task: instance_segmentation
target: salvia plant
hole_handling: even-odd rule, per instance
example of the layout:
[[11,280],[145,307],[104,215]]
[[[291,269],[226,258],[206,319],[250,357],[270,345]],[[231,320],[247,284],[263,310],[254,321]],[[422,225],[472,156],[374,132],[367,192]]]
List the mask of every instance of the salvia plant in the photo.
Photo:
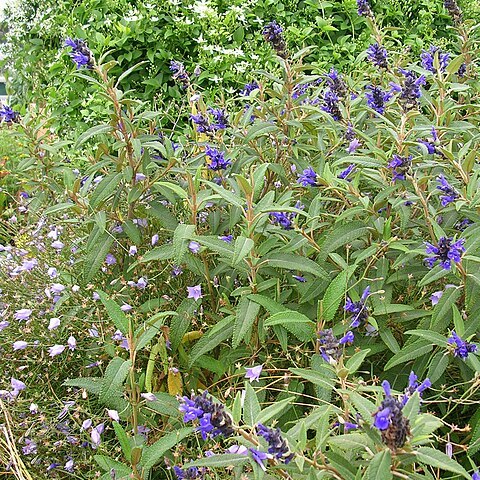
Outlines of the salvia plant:
[[[21,478],[182,479],[246,478],[327,479],[478,479],[480,441],[478,332],[480,327],[479,146],[478,82],[473,43],[456,2],[445,2],[445,8],[459,34],[459,51],[446,51],[435,45],[413,59],[399,53],[366,0],[357,0],[358,13],[371,28],[372,44],[360,59],[364,68],[350,74],[333,67],[323,70],[302,61],[309,50],[290,49],[281,24],[272,19],[261,31],[280,72],[254,71],[250,82],[233,96],[212,101],[197,87],[195,75],[177,58],[167,65],[185,100],[177,113],[151,110],[119,86],[138,66],[116,77],[110,74],[116,63],[93,55],[87,38],[66,38],[64,54],[72,60],[71,70],[63,73],[92,87],[103,104],[104,121],[86,130],[73,144],[54,136],[48,128],[49,119],[4,108],[1,120],[23,152],[5,175],[16,180],[3,213],[7,226],[2,228],[0,322],[3,373],[0,395],[3,416],[1,454],[6,470]],[[72,163],[65,151],[77,151],[83,161]]]

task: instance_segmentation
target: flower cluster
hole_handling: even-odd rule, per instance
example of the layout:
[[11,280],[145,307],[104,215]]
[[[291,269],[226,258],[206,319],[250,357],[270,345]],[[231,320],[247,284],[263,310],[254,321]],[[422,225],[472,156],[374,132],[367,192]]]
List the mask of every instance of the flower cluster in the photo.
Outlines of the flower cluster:
[[350,164],[348,167],[341,172],[340,173],[337,177],[337,178],[342,179],[349,181],[351,181],[352,180],[347,177],[355,170],[356,166],[355,164]]
[[94,66],[94,58],[92,53],[89,49],[85,41],[81,39],[75,39],[67,38],[65,41],[65,46],[68,46],[72,48],[71,52],[69,54],[73,61],[76,65],[78,69],[84,67],[91,70]]
[[385,105],[393,96],[393,91],[383,91],[380,87],[374,86],[367,86],[367,91],[365,95],[367,101],[367,105],[378,113],[383,115],[385,111]]
[[428,154],[436,154],[443,155],[437,147],[438,142],[439,144],[439,139],[438,134],[435,128],[436,127],[432,127],[431,132],[431,138],[427,138],[426,140],[421,139],[417,140],[426,147]]
[[287,53],[286,44],[283,35],[283,29],[276,21],[272,21],[264,27],[262,33],[266,41],[270,43],[279,56],[286,59]]
[[453,243],[453,238],[441,237],[436,246],[428,242],[425,242],[426,246],[426,253],[432,256],[425,259],[426,263],[431,269],[437,261],[440,261],[440,265],[443,269],[448,270],[451,268],[451,262],[459,263],[461,260],[462,253],[466,251],[464,245],[465,239],[461,238]]
[[230,160],[225,159],[225,152],[219,150],[215,148],[211,147],[207,145],[205,149],[205,153],[208,159],[207,162],[207,166],[210,170],[217,171],[225,169],[231,164]]
[[391,395],[391,390],[389,382],[385,380],[382,384],[385,394],[385,399],[383,400],[379,409],[375,415],[374,426],[381,431],[382,440],[393,452],[399,448],[403,447],[410,433],[409,420],[403,416],[402,410],[404,405]]
[[458,192],[450,185],[443,174],[441,174],[437,177],[437,181],[439,184],[436,188],[445,194],[440,196],[441,201],[441,205],[444,207],[451,203],[455,201],[459,196]]
[[355,328],[367,322],[369,315],[369,310],[366,304],[367,299],[370,294],[370,287],[367,286],[364,290],[360,299],[358,302],[354,302],[347,296],[345,307],[344,305],[344,310],[352,314],[350,327]]
[[428,378],[424,380],[420,385],[418,382],[418,378],[416,374],[412,371],[409,376],[409,382],[404,394],[402,402],[404,406],[410,397],[416,392],[421,396],[423,392],[427,389],[431,387],[431,382]]
[[276,459],[280,460],[287,464],[291,461],[294,456],[294,453],[290,452],[289,447],[285,439],[281,436],[281,432],[279,428],[275,429],[275,430],[264,426],[264,425],[259,423],[257,426],[258,435],[262,437],[267,441],[268,445],[268,453],[272,455]]
[[178,409],[184,413],[183,421],[187,423],[194,420],[199,420],[199,425],[197,428],[204,440],[209,436],[213,438],[219,435],[226,437],[233,435],[234,431],[233,424],[233,420],[230,414],[225,411],[225,407],[221,404],[212,402],[207,396],[209,394],[205,390],[202,395],[194,395],[192,392],[191,399],[185,396],[181,398],[181,403]]
[[353,332],[349,331],[340,339],[337,339],[334,335],[332,329],[327,329],[319,332],[319,336],[318,341],[320,345],[319,349],[323,359],[329,363],[335,363],[341,356],[343,352],[342,346],[348,343],[352,343],[354,340],[354,336]]
[[240,95],[245,96],[247,96],[257,89],[259,89],[259,84],[255,81],[253,81],[246,84],[245,84],[244,88],[240,91]]
[[317,186],[317,175],[316,173],[310,165],[307,169],[303,170],[303,173],[299,175],[298,179],[298,183],[305,187],[310,186]]
[[448,65],[450,58],[450,54],[447,52],[443,52],[439,47],[432,45],[428,51],[423,50],[420,56],[421,60],[422,67],[427,70],[433,73],[438,72],[434,65],[436,56],[438,59],[441,73],[445,71]]
[[394,154],[392,160],[388,163],[388,168],[392,169],[392,181],[395,182],[398,180],[405,180],[407,174],[411,168],[412,160],[412,155],[406,157]]
[[425,84],[426,80],[424,75],[417,77],[414,72],[400,68],[400,72],[404,77],[403,86],[395,83],[391,82],[392,91],[400,93],[399,100],[405,112],[417,107],[418,105],[418,100],[421,96],[421,92],[420,87]]
[[373,13],[369,4],[368,0],[357,0],[357,7],[358,15],[363,16],[369,17],[373,17]]
[[205,474],[205,468],[200,469],[196,467],[187,467],[182,468],[178,466],[174,466],[174,472],[178,480],[188,480],[203,479]]
[[327,87],[323,95],[323,103],[321,107],[322,110],[328,113],[337,121],[341,119],[342,115],[339,106],[340,102],[347,93],[347,87],[340,74],[333,68],[332,68],[326,77]]
[[169,67],[170,71],[173,73],[172,78],[180,83],[183,87],[187,87],[190,83],[190,79],[188,74],[185,68],[183,63],[178,61],[172,60]]
[[210,108],[206,111],[213,117],[210,119],[201,113],[197,114],[191,114],[190,119],[195,123],[197,132],[206,134],[213,133],[219,130],[223,130],[227,128],[228,124],[228,116],[224,109],[218,108]]
[[387,50],[378,43],[370,45],[367,50],[367,57],[376,67],[388,69],[387,54]]
[[292,229],[293,221],[295,218],[295,213],[291,212],[273,212],[270,214],[272,218],[273,216],[273,223],[282,227],[283,229],[288,230]]
[[10,106],[4,105],[0,110],[0,117],[1,121],[3,121],[7,123],[15,123],[19,121],[19,113],[13,110]]
[[446,341],[454,347],[454,355],[463,359],[466,359],[470,353],[475,353],[477,350],[477,345],[468,342],[463,340],[455,331],[451,331],[451,337]]
[[462,21],[462,13],[456,1],[457,0],[444,0],[444,5],[450,16],[455,24],[459,25]]

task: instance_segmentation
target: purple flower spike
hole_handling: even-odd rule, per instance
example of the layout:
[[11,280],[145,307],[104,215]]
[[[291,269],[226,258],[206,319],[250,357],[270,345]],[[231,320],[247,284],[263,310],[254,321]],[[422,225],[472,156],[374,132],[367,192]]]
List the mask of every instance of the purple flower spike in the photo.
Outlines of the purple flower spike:
[[449,62],[450,58],[450,54],[442,52],[440,48],[432,45],[428,51],[423,50],[420,56],[422,65],[423,68],[433,73],[438,72],[434,65],[435,56],[438,54],[438,58],[441,72],[445,72]]
[[262,468],[262,470],[266,471],[266,467],[264,463],[264,460],[268,459],[268,454],[254,448],[249,448],[250,453],[251,452],[253,460]]
[[224,158],[225,152],[219,150],[215,148],[211,147],[207,145],[205,149],[205,153],[208,159],[207,166],[209,170],[217,171],[225,169],[231,165],[231,161]]
[[463,340],[462,338],[457,335],[455,331],[451,331],[451,337],[447,340],[449,344],[454,345],[454,356],[464,359],[466,359],[470,353],[475,353],[477,350],[477,345]]
[[367,86],[367,91],[365,95],[367,102],[367,106],[373,109],[378,113],[383,115],[385,112],[385,106],[388,101],[393,97],[393,91],[383,91],[380,87],[374,86]]
[[387,56],[387,50],[379,44],[376,43],[369,46],[367,50],[367,57],[376,67],[388,69]]
[[65,46],[73,48],[69,54],[73,61],[76,65],[78,69],[84,67],[91,70],[94,66],[94,60],[92,52],[89,49],[85,41],[81,39],[75,39],[67,38],[65,41]]
[[386,380],[385,379],[382,383],[382,386],[384,390],[386,396],[389,397],[391,396],[391,388],[389,382]]
[[461,238],[453,243],[453,238],[441,237],[436,246],[428,242],[425,242],[426,246],[426,253],[432,256],[425,259],[425,262],[429,268],[433,268],[434,264],[438,261],[440,261],[440,265],[443,269],[448,270],[451,268],[451,261],[457,263],[461,261],[462,253],[466,251],[464,245],[465,239]]
[[337,176],[337,178],[342,179],[349,181],[351,181],[351,180],[347,178],[351,173],[355,170],[356,166],[355,164],[351,164]]
[[307,169],[303,170],[303,172],[298,178],[298,183],[305,187],[310,186],[317,186],[317,175],[316,173],[310,165]]
[[441,174],[437,177],[437,181],[439,184],[436,188],[445,194],[440,196],[441,200],[441,205],[444,207],[451,203],[455,201],[459,196],[458,192],[450,185],[443,174]]
[[357,11],[359,16],[372,17],[373,17],[373,13],[370,6],[368,2],[368,0],[357,0]]

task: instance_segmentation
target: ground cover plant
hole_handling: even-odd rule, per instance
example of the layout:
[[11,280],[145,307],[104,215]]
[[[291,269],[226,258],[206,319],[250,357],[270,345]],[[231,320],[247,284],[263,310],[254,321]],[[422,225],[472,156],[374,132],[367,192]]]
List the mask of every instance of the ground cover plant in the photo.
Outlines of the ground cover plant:
[[198,86],[195,72],[173,57],[168,68],[182,95],[175,108],[152,110],[119,85],[138,67],[113,75],[114,62],[91,52],[88,38],[67,37],[62,54],[73,64],[64,74],[91,87],[103,108],[103,119],[70,142],[49,129],[54,120],[37,109],[21,115],[5,105],[0,113],[15,152],[2,162],[1,309],[0,455],[6,472],[17,478],[190,479],[439,479],[478,479],[480,441],[478,332],[480,327],[479,212],[479,90],[473,29],[453,0],[442,5],[459,38],[456,50],[430,45],[417,57],[396,49],[388,30],[379,24],[367,0],[357,0],[357,13],[369,26],[372,42],[349,74],[340,74],[333,66],[323,70],[305,61],[311,47],[296,51],[287,43],[282,26],[274,20],[260,30],[277,67],[253,72],[251,81],[234,94],[213,99]]

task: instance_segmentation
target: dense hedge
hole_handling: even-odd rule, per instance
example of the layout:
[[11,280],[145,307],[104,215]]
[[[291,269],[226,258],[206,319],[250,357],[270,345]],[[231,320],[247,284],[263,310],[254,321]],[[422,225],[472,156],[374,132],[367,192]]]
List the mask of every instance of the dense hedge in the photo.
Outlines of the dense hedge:
[[[365,20],[357,15],[355,0],[288,0],[210,1],[118,0],[83,0],[78,2],[46,0],[38,1],[20,0],[16,7],[8,9],[5,22],[8,32],[3,49],[6,56],[6,66],[13,103],[19,106],[33,103],[55,114],[53,127],[68,126],[71,131],[85,129],[101,116],[103,103],[93,98],[92,91],[79,81],[65,74],[71,67],[61,49],[64,38],[68,36],[84,38],[96,56],[109,52],[108,58],[118,61],[111,74],[118,75],[140,61],[146,61],[121,83],[124,90],[133,89],[135,97],[155,106],[181,97],[178,87],[171,82],[168,66],[171,59],[183,60],[191,72],[197,65],[200,73],[197,83],[213,95],[220,91],[231,94],[250,79],[254,69],[272,67],[272,61],[261,35],[262,26],[273,18],[285,27],[287,42],[293,51],[308,44],[316,46],[305,60],[317,69],[333,64],[344,70],[349,70],[357,56],[368,46],[369,35]],[[445,46],[455,39],[450,20],[439,0],[410,1],[389,0],[373,2],[373,8],[380,20],[391,26],[389,35],[394,50],[417,53],[432,42]],[[466,15],[475,17],[475,2],[469,2],[470,10]]]

